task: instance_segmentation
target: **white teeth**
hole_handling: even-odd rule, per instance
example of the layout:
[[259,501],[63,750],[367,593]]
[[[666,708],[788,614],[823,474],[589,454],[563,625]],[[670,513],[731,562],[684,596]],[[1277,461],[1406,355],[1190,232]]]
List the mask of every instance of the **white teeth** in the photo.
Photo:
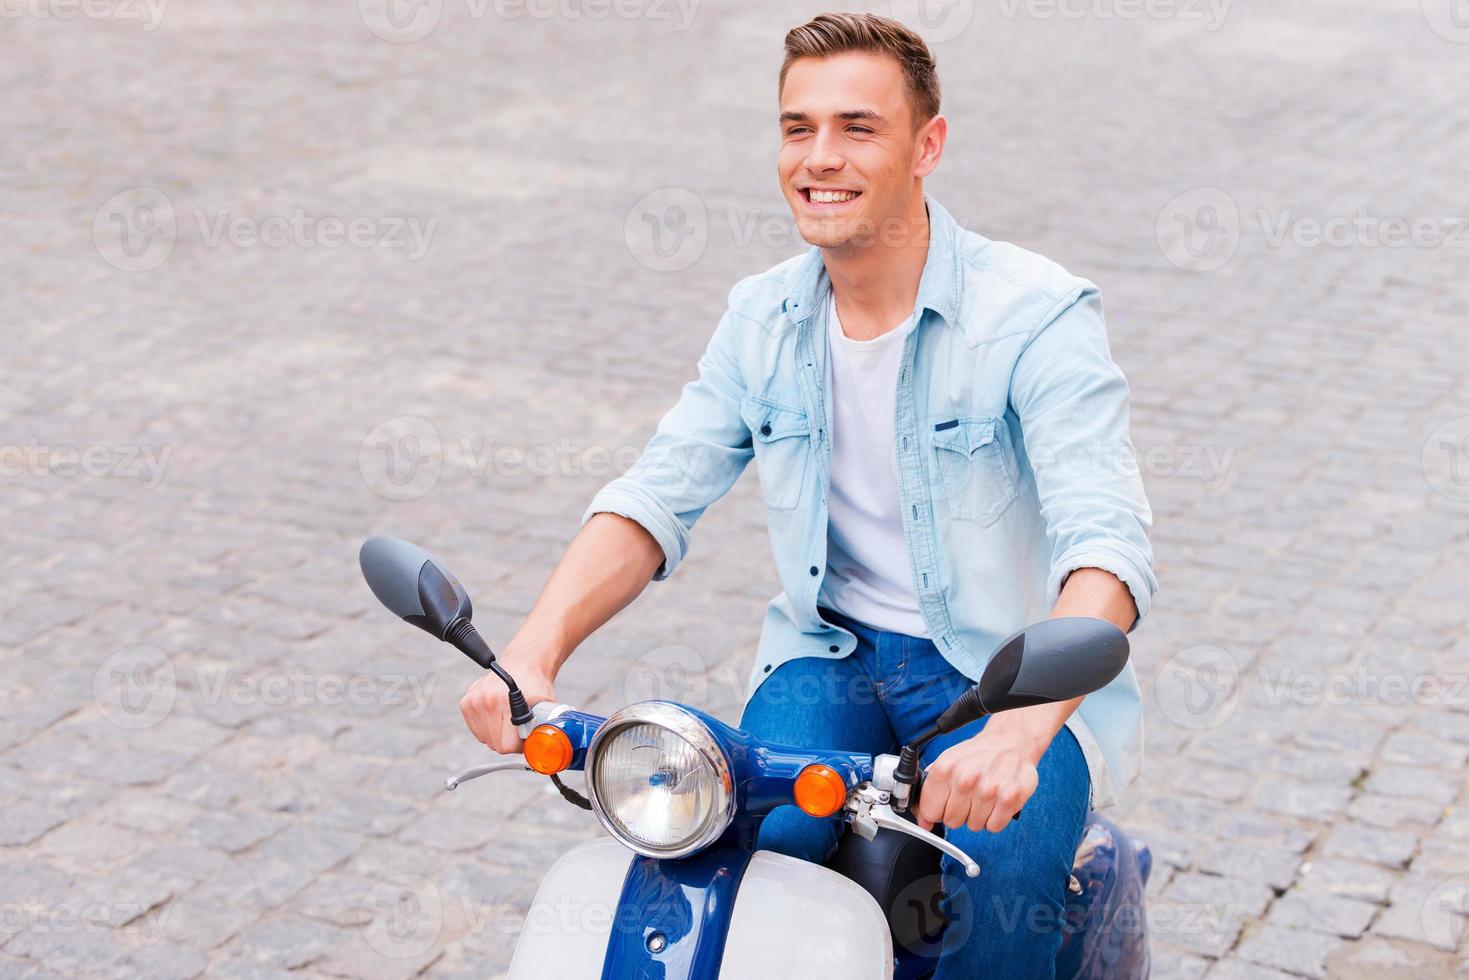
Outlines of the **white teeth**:
[[856,197],[858,192],[844,191],[837,191],[810,189],[810,198],[813,203],[838,203],[848,201]]

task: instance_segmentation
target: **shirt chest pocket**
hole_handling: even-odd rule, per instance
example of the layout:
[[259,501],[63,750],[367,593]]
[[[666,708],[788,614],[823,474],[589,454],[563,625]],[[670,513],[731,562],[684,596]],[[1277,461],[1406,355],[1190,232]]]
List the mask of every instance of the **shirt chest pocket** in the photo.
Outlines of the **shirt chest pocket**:
[[1017,496],[1015,467],[1002,421],[992,417],[974,417],[947,421],[934,426],[933,440],[939,491],[947,501],[951,518],[992,525]]
[[784,406],[753,396],[747,396],[741,404],[741,414],[751,433],[762,492],[768,508],[774,510],[791,510],[798,505],[810,462],[811,440],[807,415],[804,411]]

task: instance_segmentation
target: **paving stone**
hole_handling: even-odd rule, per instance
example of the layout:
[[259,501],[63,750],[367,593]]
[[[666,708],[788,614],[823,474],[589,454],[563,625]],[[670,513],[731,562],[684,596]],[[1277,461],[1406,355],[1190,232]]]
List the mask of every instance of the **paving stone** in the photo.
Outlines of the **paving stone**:
[[1437,823],[1443,812],[1443,807],[1432,802],[1404,797],[1397,797],[1369,794],[1357,797],[1348,808],[1347,815],[1354,820],[1384,828],[1422,832]]
[[1198,869],[1206,873],[1259,882],[1277,890],[1285,889],[1296,879],[1301,860],[1298,854],[1289,848],[1274,848],[1267,846],[1243,846],[1237,841],[1228,840],[1215,843],[1199,856]]
[[1238,956],[1242,959],[1295,974],[1313,977],[1326,977],[1326,963],[1332,954],[1342,946],[1342,940],[1334,936],[1287,927],[1267,924],[1241,939]]
[[255,814],[236,810],[228,813],[213,812],[201,814],[188,823],[181,831],[182,838],[202,846],[220,849],[232,853],[248,850],[287,824],[283,817],[264,814]]
[[1455,973],[1451,956],[1425,945],[1369,936],[1360,942],[1349,944],[1332,957],[1329,963],[1330,975],[1348,980],[1421,980],[1428,977],[1451,976]]
[[1399,876],[1386,868],[1356,861],[1327,858],[1311,860],[1302,870],[1301,885],[1306,890],[1382,904],[1387,902],[1391,889]]
[[1444,805],[1452,801],[1458,791],[1457,781],[1443,773],[1430,770],[1400,766],[1382,766],[1374,768],[1365,785],[1367,790],[1392,796],[1406,796]]
[[29,800],[14,800],[0,811],[0,846],[13,847],[30,843],[64,821],[66,817],[54,809]]
[[347,934],[339,928],[322,922],[292,917],[285,917],[268,920],[250,928],[230,944],[228,951],[230,956],[246,963],[289,970],[301,969],[319,959],[343,941]]
[[1209,980],[1287,980],[1292,975],[1255,964],[1232,958],[1218,960],[1208,974]]
[[1267,920],[1270,924],[1329,933],[1346,938],[1360,938],[1380,908],[1371,903],[1309,891],[1294,891],[1287,893],[1271,906]]
[[1334,828],[1325,844],[1324,853],[1330,856],[1373,862],[1398,869],[1407,866],[1418,846],[1418,837],[1410,832],[1393,831],[1357,824],[1343,824]]

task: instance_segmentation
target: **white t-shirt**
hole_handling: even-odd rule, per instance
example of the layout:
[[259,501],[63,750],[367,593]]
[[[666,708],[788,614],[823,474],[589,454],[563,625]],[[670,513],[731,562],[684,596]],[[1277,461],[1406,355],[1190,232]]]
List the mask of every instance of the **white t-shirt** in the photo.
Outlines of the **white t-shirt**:
[[838,318],[834,293],[828,307],[828,383],[832,445],[827,567],[818,602],[875,629],[926,638],[927,631],[913,587],[902,518],[895,444],[896,393],[905,339],[917,322],[912,319],[870,341],[848,339]]

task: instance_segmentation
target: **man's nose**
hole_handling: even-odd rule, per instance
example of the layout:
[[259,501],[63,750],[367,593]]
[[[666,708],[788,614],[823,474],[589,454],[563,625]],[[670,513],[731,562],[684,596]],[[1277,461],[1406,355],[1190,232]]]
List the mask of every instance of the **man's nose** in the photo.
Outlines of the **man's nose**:
[[841,170],[845,162],[844,156],[838,151],[835,139],[819,135],[814,141],[805,162],[806,168],[815,175],[827,175]]

